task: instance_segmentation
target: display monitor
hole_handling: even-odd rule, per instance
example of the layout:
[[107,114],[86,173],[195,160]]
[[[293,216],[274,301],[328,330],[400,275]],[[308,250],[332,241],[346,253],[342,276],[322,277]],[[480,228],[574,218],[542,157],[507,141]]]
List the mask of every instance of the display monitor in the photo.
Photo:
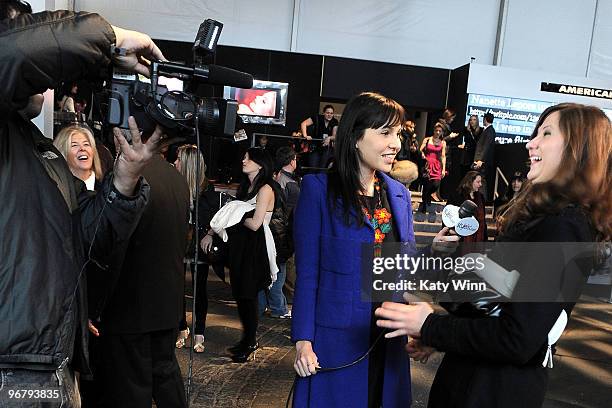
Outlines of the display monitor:
[[286,122],[288,83],[254,80],[252,89],[246,89],[224,86],[224,99],[235,99],[238,103],[238,113],[244,123],[269,124],[280,125],[284,126]]

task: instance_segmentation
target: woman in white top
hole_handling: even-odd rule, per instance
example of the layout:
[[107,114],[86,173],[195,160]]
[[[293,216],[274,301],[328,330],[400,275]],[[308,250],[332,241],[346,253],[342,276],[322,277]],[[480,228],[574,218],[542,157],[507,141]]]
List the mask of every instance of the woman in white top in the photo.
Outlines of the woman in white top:
[[55,138],[53,144],[59,150],[66,160],[70,169],[74,176],[84,181],[88,190],[95,190],[95,182],[102,179],[103,175],[101,167],[100,159],[97,152],[96,145],[93,135],[89,129],[81,126],[68,126],[60,131]]

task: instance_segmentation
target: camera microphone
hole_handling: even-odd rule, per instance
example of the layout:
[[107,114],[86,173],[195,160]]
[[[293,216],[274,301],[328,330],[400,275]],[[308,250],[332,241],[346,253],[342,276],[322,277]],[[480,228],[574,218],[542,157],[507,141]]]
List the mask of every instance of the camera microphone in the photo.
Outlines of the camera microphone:
[[477,204],[470,200],[465,200],[459,208],[458,213],[459,218],[461,219],[466,218],[471,216],[475,216],[477,208],[478,208]]
[[178,63],[166,61],[155,62],[158,76],[163,76],[174,77],[186,81],[193,81],[213,85],[223,85],[248,89],[252,87],[253,83],[253,76],[250,74],[222,66],[212,64],[208,65],[204,65],[188,66]]
[[209,72],[208,77],[208,83],[215,85],[225,85],[239,88],[250,89],[253,85],[253,77],[251,74],[243,72],[222,66],[210,64],[212,65],[208,65]]

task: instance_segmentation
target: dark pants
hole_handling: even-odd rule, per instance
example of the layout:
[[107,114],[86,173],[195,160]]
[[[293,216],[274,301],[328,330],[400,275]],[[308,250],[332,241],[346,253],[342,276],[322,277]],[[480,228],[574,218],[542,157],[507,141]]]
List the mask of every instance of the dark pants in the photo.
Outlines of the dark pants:
[[255,345],[256,341],[256,333],[258,325],[258,302],[257,297],[254,299],[236,299],[239,317],[243,327],[243,335],[242,342],[243,342],[249,345]]
[[431,203],[431,195],[439,188],[440,184],[440,180],[433,180],[425,179],[424,184],[421,204],[419,208],[419,212],[426,213],[428,207]]
[[[207,283],[208,277],[209,265],[203,264],[198,265],[197,279],[193,279],[195,264],[191,264],[192,282],[196,282],[196,288],[197,292],[194,291],[195,299],[195,309],[192,315],[192,319],[195,323],[194,331],[196,335],[204,335],[205,331],[205,326],[208,308]],[[183,295],[183,311],[182,318],[179,324],[179,330],[187,330],[186,311],[186,299]],[[187,266],[185,263],[185,275],[186,273]]]
[[480,189],[481,194],[485,197],[485,204],[492,202],[494,198],[494,184],[495,168],[488,167],[484,167],[479,170],[482,177],[482,186]]
[[104,392],[99,376],[99,372],[98,372],[102,359],[100,347],[100,339],[89,332],[89,359],[92,375],[88,376],[81,375],[80,380],[81,404],[81,408],[98,408],[102,407],[102,399]]
[[179,366],[175,356],[175,343],[178,329],[167,329],[148,333],[115,335],[104,334],[100,337],[101,343],[101,350],[103,357],[99,371],[104,389],[104,406],[110,408],[126,407],[133,408],[150,408],[154,399],[158,408],[186,407],[185,390]]

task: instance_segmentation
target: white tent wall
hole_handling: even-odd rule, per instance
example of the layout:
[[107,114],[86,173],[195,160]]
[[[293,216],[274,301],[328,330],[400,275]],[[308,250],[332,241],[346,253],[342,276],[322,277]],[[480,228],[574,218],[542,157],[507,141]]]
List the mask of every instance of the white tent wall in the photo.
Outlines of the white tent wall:
[[404,64],[448,68],[455,68],[470,62],[470,57],[474,57],[481,63],[491,64],[494,50],[500,0],[412,0],[408,1],[386,0],[302,0],[300,8],[298,26],[297,51],[302,52]]
[[[470,61],[473,56],[479,64],[494,64],[495,47],[499,36],[498,65],[582,76],[612,78],[612,46],[612,2],[607,0],[365,0],[62,0],[56,0],[56,4],[74,3],[75,9],[100,12],[114,24],[146,32],[155,38],[192,42],[198,27],[203,18],[213,18],[225,23],[219,44],[265,49],[309,53],[433,67],[454,68]],[[500,20],[500,8],[506,5],[505,18]],[[502,35],[497,35],[498,25]]]
[[589,64],[587,73],[587,77],[607,79],[608,81],[612,80],[612,1],[606,0],[597,1],[595,25],[594,25]]
[[294,5],[292,0],[137,0],[75,0],[75,9],[98,12],[114,25],[144,32],[155,38],[169,40],[193,42],[199,26],[204,19],[210,18],[221,21],[224,25],[219,44],[255,48],[286,51],[290,48]]
[[365,0],[175,0],[75,0],[76,10],[98,11],[114,24],[146,32],[154,38],[183,41],[193,41],[198,26],[204,18],[214,18],[224,23],[224,30],[219,43],[227,45],[337,56],[397,63],[448,68],[452,68],[468,63],[473,55],[481,63],[492,63],[500,0],[383,0],[379,1]]
[[526,0],[509,0],[505,34],[500,65],[509,67],[567,74],[571,75],[586,76],[586,70],[589,58],[589,51],[594,21],[597,0],[546,0],[542,1]]

